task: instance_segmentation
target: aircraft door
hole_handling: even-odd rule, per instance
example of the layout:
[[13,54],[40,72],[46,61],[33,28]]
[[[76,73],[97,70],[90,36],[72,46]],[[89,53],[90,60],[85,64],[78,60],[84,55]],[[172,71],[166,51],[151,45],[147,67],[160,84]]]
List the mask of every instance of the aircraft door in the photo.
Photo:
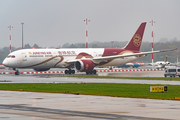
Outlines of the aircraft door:
[[23,61],[27,61],[27,55],[24,53],[22,53],[22,57]]
[[97,52],[93,52],[93,56],[95,57],[99,56],[97,54]]

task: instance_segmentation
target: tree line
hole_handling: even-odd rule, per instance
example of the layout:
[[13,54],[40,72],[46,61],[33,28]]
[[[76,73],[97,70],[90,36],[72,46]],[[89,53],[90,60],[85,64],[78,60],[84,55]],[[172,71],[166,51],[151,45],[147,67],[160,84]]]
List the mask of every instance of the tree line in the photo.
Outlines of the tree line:
[[[166,38],[162,38],[159,42],[155,42],[153,46],[154,46],[154,51],[156,50],[169,49],[178,48],[179,51],[180,49],[180,40],[178,40],[175,38],[171,40],[168,41]],[[117,41],[103,42],[94,41],[94,42],[89,43],[88,47],[91,48],[120,48],[124,47],[127,43],[127,41],[121,42]],[[174,63],[177,61],[177,51],[169,51],[171,52],[160,53],[154,54],[154,62],[157,61],[164,61],[166,54],[168,57],[168,61]],[[66,43],[61,46],[60,45],[57,47],[49,47],[52,48],[60,48],[58,49],[65,48],[85,48],[85,43]],[[144,52],[153,50],[152,49],[152,43],[150,42],[142,42],[141,48],[140,51]],[[1,64],[4,59],[9,53],[9,47],[2,47],[4,48],[0,49],[0,62]],[[35,44],[32,46],[28,45],[30,44],[25,44],[24,47],[24,49],[31,49],[33,48],[37,49],[42,48],[44,47],[41,47],[36,44]],[[147,56],[137,61],[142,62],[152,62],[151,55],[147,55]],[[12,47],[11,50],[12,51],[18,50],[22,48],[19,47],[19,48]],[[178,60],[180,57],[180,56],[178,56]]]

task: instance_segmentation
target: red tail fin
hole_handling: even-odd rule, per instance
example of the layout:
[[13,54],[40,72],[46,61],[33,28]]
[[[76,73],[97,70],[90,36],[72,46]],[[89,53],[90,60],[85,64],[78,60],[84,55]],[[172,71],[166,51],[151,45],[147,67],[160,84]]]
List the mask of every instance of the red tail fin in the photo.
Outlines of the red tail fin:
[[132,50],[139,51],[140,49],[141,44],[143,36],[144,31],[146,24],[146,22],[142,23],[141,24],[135,33],[132,38],[127,44],[125,47],[125,49],[130,50]]

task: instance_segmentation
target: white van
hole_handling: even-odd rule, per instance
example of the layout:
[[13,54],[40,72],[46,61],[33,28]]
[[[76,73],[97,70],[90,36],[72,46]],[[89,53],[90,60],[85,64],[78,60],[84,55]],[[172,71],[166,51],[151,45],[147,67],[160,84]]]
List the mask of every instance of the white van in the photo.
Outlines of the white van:
[[179,76],[180,78],[180,68],[170,68],[166,69],[166,70],[164,74],[165,77],[169,76],[172,77]]

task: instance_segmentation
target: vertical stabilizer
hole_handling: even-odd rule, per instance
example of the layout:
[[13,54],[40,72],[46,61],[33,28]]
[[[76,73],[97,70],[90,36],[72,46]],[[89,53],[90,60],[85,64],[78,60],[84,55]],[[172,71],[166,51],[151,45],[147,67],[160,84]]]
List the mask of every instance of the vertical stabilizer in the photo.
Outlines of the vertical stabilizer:
[[168,58],[167,54],[164,61],[166,64],[167,61],[167,56]]
[[142,23],[141,24],[135,33],[132,38],[127,44],[125,47],[125,49],[130,50],[132,50],[139,51],[140,49],[141,44],[144,32],[146,24],[146,22]]

